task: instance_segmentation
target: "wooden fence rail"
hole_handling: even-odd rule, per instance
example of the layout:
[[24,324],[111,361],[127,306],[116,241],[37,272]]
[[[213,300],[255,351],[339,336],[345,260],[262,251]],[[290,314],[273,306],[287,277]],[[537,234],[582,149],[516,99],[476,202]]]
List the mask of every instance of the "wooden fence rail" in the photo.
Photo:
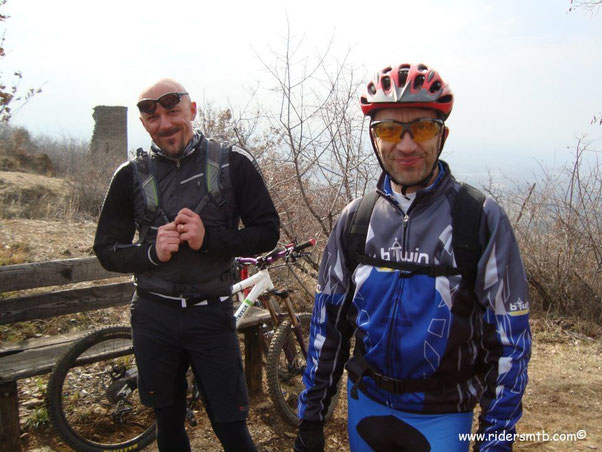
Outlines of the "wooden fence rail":
[[42,287],[75,283],[124,276],[121,274],[107,271],[100,264],[97,258],[92,257],[88,258],[80,258],[50,261],[4,266],[0,268],[0,292],[4,292]]

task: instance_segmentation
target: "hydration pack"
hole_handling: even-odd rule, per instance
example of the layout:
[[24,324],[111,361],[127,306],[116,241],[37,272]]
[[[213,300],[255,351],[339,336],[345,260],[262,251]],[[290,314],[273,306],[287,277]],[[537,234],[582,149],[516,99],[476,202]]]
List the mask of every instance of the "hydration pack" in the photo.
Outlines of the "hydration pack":
[[[223,162],[228,162],[230,153],[232,149],[232,144],[225,142],[221,143],[212,139],[206,139],[203,146],[206,151],[202,160],[202,183],[207,191],[199,201],[193,211],[199,215],[210,202],[221,208],[227,209],[231,212],[233,207],[228,204],[224,192],[227,187],[223,186],[224,181],[228,184],[232,184],[229,175],[229,165],[224,165]],[[139,243],[144,241],[149,229],[154,223],[157,217],[161,216],[165,224],[170,222],[160,204],[161,197],[154,164],[148,152],[139,147],[134,164],[134,189],[140,189],[144,202],[144,214],[135,220],[139,231]],[[236,217],[231,214],[230,218]]]

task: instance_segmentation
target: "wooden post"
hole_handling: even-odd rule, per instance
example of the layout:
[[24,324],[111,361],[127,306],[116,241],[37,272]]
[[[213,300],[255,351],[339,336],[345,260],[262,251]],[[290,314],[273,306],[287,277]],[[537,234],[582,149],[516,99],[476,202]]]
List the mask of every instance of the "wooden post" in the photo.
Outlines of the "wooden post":
[[250,396],[262,393],[262,340],[260,329],[260,324],[244,329],[245,347],[245,373],[248,390]]
[[17,383],[15,381],[0,383],[0,442],[3,450],[21,452],[18,401]]

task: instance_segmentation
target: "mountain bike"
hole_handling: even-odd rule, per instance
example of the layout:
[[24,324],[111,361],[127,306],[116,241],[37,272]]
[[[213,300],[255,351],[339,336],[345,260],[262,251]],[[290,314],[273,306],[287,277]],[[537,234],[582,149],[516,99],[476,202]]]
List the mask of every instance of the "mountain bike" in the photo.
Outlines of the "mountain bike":
[[[144,448],[156,438],[153,410],[140,403],[137,391],[137,372],[129,326],[110,326],[91,333],[75,342],[54,366],[49,380],[46,401],[50,419],[57,432],[73,449],[85,451],[128,450]],[[276,267],[275,262],[281,260],[287,265],[309,254],[303,251],[316,243],[312,240],[298,245],[290,244],[257,258],[236,258],[235,271],[245,274],[251,266],[258,271],[232,286],[233,297],[241,294],[242,300],[234,315],[238,326],[252,306],[262,307],[270,312],[271,324],[262,325],[266,356],[265,364],[268,393],[278,413],[288,422],[296,426],[298,422],[296,412],[298,395],[304,388],[302,377],[305,367],[311,315],[307,313],[296,314],[287,291],[275,290],[268,269]],[[189,395],[187,419],[193,426],[196,422],[192,408],[201,396],[194,382],[194,377],[189,375],[192,390]],[[275,298],[282,300],[286,312],[281,312]],[[336,404],[336,396],[331,404],[330,415]]]

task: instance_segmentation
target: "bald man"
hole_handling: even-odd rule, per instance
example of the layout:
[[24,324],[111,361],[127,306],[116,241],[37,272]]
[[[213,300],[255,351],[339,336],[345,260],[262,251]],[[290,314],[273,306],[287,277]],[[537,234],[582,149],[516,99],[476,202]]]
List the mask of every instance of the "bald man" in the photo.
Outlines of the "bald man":
[[[274,248],[279,238],[279,218],[255,161],[248,152],[236,146],[211,141],[192,127],[197,107],[184,87],[173,79],[162,79],[142,91],[137,104],[142,124],[152,139],[150,150],[123,164],[115,172],[102,208],[93,248],[104,269],[134,274],[136,285],[131,307],[131,321],[136,359],[139,372],[138,385],[141,401],[154,409],[157,422],[157,441],[161,451],[190,451],[190,445],[184,426],[186,407],[186,370],[191,367],[203,396],[213,428],[225,451],[256,451],[246,424],[248,400],[233,312],[231,293],[232,277],[230,271],[234,257],[255,255]],[[206,178],[208,165],[221,167],[217,181]],[[132,243],[137,231],[140,240]]]

